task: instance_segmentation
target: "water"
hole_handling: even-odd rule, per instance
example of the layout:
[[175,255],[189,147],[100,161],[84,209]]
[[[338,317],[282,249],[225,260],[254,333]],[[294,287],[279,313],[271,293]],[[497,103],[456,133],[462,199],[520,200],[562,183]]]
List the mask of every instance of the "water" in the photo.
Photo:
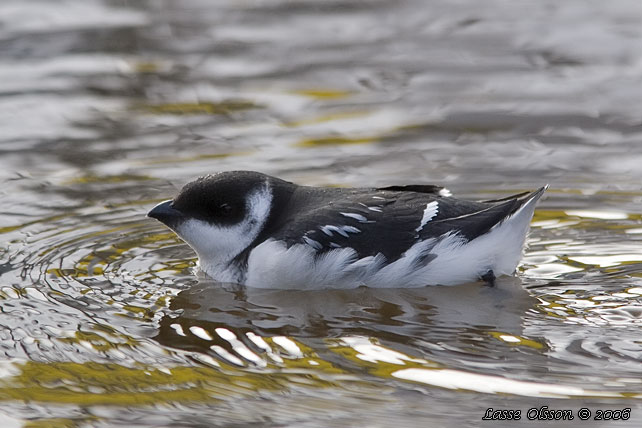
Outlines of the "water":
[[[635,1],[485,2],[483,8],[471,1],[333,2],[303,1],[69,1],[60,2],[4,0],[0,8],[0,415],[3,427],[210,426],[485,426],[503,423],[480,420],[488,408],[521,410],[523,424],[530,408],[570,409],[576,417],[563,426],[636,426],[642,413],[642,342],[642,210],[642,103],[642,7]],[[484,199],[552,184],[536,213],[526,255],[516,278],[502,278],[496,288],[469,286],[405,290],[275,291],[226,288],[194,273],[195,254],[158,223],[144,217],[146,211],[198,175],[230,169],[257,170],[304,184],[369,186],[422,182],[444,184],[461,197]],[[630,420],[581,422],[577,413],[583,407],[596,410],[632,408]]]

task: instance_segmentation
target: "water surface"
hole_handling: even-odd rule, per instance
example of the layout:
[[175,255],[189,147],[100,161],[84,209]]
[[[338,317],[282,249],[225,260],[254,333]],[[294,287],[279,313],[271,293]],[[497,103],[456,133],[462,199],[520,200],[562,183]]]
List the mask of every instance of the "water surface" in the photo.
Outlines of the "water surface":
[[[520,409],[524,425],[530,408],[570,409],[577,416],[563,426],[636,426],[642,414],[642,208],[642,84],[642,7],[635,1],[500,2],[439,1],[367,2],[331,1],[100,1],[28,2],[5,0],[0,7],[0,357],[0,419],[6,427],[163,426],[406,426],[499,425],[481,419],[487,408]],[[217,284],[194,272],[195,256],[187,246],[144,213],[198,175],[232,169],[256,170],[309,185],[368,186],[431,182],[448,186],[456,195],[478,200],[552,185],[535,214],[527,252],[515,278],[502,278],[494,289],[476,284],[445,288],[327,291],[252,290]],[[580,421],[576,414],[583,406],[591,410],[632,408],[629,421]]]

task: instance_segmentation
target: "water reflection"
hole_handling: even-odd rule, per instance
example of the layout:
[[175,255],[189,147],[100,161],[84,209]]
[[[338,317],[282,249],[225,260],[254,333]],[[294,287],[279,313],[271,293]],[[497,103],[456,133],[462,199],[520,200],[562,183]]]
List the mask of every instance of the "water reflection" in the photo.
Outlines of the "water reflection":
[[[278,364],[284,358],[301,358],[304,354],[296,345],[284,346],[287,336],[303,345],[309,354],[321,359],[336,346],[352,343],[357,339],[384,343],[392,349],[401,350],[415,356],[450,365],[453,352],[464,365],[487,359],[491,371],[493,360],[501,360],[512,352],[511,346],[522,346],[537,350],[545,349],[545,343],[524,337],[522,316],[538,302],[526,292],[517,280],[507,278],[494,288],[473,284],[456,287],[431,287],[419,289],[400,289],[380,290],[364,288],[353,290],[294,291],[248,289],[218,284],[205,280],[175,296],[170,304],[171,311],[160,320],[157,340],[165,346],[200,352],[239,366]],[[340,367],[350,363],[346,361],[341,363],[331,358]]]
[[298,337],[335,337],[347,334],[365,334],[376,332],[387,332],[398,338],[426,337],[440,325],[453,326],[487,326],[500,330],[519,334],[520,316],[537,301],[529,295],[516,278],[504,278],[500,287],[485,287],[478,283],[465,285],[461,287],[428,287],[415,290],[409,289],[376,290],[364,287],[354,290],[283,291],[253,289],[232,285],[222,285],[202,278],[197,285],[182,291],[171,300],[170,309],[181,312],[178,319],[220,323],[235,328],[253,328],[260,334],[287,334],[294,331]]

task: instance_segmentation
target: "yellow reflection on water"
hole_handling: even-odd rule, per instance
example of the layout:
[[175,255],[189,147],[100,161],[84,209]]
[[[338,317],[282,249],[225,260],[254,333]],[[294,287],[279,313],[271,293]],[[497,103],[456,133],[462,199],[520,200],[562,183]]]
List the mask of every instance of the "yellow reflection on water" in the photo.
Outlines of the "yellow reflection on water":
[[513,334],[506,333],[497,331],[489,331],[488,334],[496,339],[513,346],[523,346],[539,350],[546,348],[546,345],[537,341]]
[[[87,174],[80,176],[74,177],[60,183],[63,185],[88,184],[93,183],[105,184],[110,183],[120,183],[132,181],[148,181],[156,179],[150,176],[130,174],[106,175]],[[135,201],[132,204],[139,201]]]
[[185,102],[146,104],[139,106],[138,108],[153,114],[162,115],[224,115],[239,111],[260,108],[263,107],[250,101],[242,100],[226,100],[218,102]]
[[304,139],[295,144],[298,147],[316,147],[329,146],[342,145],[365,144],[372,143],[378,141],[375,137],[343,137],[337,136],[335,137],[328,137],[312,138]]
[[293,93],[321,100],[328,99],[340,99],[349,97],[354,94],[354,92],[345,90],[331,89],[303,89],[299,90],[293,91]]
[[255,151],[245,150],[241,151],[222,153],[203,153],[195,155],[182,157],[176,154],[172,154],[172,156],[166,157],[157,156],[157,157],[138,162],[148,165],[165,164],[182,164],[188,162],[195,162],[213,159],[222,159],[234,156],[243,156],[252,154]]
[[328,374],[339,373],[328,364],[285,363],[286,367],[278,371],[255,372],[246,370],[234,370],[233,366],[227,365],[223,371],[216,367],[200,366],[196,367],[182,366],[154,367],[136,364],[130,368],[119,364],[90,362],[81,363],[69,362],[48,362],[25,361],[20,363],[13,363],[12,371],[0,379],[0,400],[14,400],[74,404],[83,406],[96,405],[130,406],[135,405],[155,405],[166,403],[215,402],[226,397],[249,394],[253,395],[260,391],[288,390],[293,384],[304,384],[309,387],[324,388],[337,385],[331,380],[325,378]]

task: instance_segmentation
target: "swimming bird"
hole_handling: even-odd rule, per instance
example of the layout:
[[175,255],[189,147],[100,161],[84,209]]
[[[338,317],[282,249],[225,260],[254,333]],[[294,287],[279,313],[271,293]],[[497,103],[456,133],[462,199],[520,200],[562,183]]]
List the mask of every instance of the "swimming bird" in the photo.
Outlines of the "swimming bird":
[[531,193],[524,193],[493,201],[475,202],[454,198],[446,188],[433,185],[411,185],[374,188],[335,188],[302,186],[257,172],[245,171],[229,171],[199,178],[185,185],[174,199],[157,204],[147,215],[167,225],[196,252],[200,269],[217,281],[262,288],[299,289],[374,287],[419,287],[429,285],[452,285],[482,280],[492,286],[497,276],[514,274],[522,255],[525,240],[536,204],[548,186]]

